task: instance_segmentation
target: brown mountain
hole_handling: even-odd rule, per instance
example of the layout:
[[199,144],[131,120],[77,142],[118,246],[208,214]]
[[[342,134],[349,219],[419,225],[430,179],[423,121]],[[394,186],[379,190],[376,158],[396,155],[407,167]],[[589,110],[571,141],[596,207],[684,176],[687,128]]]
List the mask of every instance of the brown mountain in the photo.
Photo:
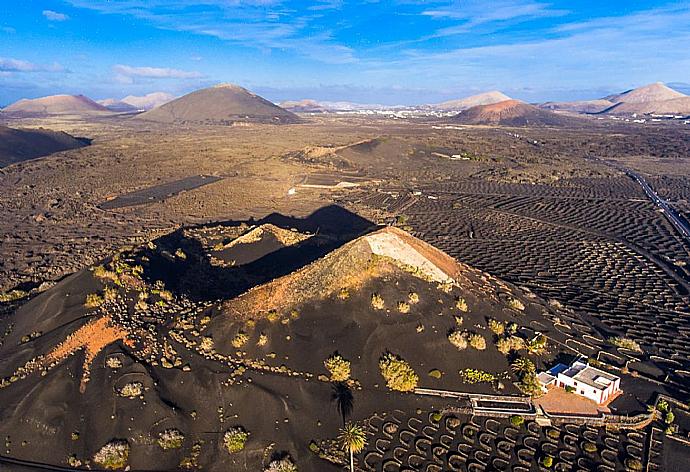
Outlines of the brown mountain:
[[329,110],[320,103],[314,100],[308,99],[303,100],[295,101],[289,101],[281,102],[279,106],[289,111],[294,112],[323,112]]
[[464,110],[475,106],[492,104],[504,101],[511,100],[511,98],[499,91],[491,91],[489,92],[483,93],[467,97],[460,99],[452,100],[432,105],[430,106],[434,109],[443,111],[446,110]]
[[616,103],[638,103],[657,102],[687,97],[687,96],[668,87],[660,82],[647,85],[618,94],[611,95],[603,99]]
[[476,106],[462,112],[454,117],[453,120],[459,123],[466,124],[489,125],[522,126],[564,126],[570,124],[579,123],[578,119],[560,115],[517,100],[508,100],[493,104]]
[[596,99],[594,100],[588,100],[565,102],[547,102],[539,105],[539,108],[555,111],[565,111],[577,113],[598,113],[611,107],[615,103],[604,99]]
[[0,126],[0,168],[15,163],[43,156],[56,152],[82,147],[88,145],[85,141],[76,138],[66,133],[40,129],[36,130],[22,129],[15,129],[3,126]]
[[76,114],[78,115],[89,114],[107,113],[111,111],[87,97],[82,95],[54,95],[35,99],[23,99],[10,105],[2,111],[11,115],[24,116],[66,115]]
[[186,95],[140,115],[139,119],[163,123],[229,124],[235,122],[249,122],[282,124],[299,122],[299,118],[294,114],[241,87],[230,84],[222,84],[213,87],[199,90]]
[[638,103],[619,103],[606,110],[605,113],[614,115],[645,114],[674,115],[690,115],[690,97],[684,97],[668,100],[654,101]]

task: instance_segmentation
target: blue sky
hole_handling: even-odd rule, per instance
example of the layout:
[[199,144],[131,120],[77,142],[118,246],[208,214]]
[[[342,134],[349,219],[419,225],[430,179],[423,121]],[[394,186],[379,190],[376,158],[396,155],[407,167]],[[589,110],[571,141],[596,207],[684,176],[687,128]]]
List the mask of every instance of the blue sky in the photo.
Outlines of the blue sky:
[[323,0],[312,2],[271,0],[0,0],[0,103],[58,93],[82,93],[97,99],[163,91],[178,95],[219,82],[233,82],[249,88],[275,101],[306,98],[392,104],[429,103],[495,89],[522,100],[535,101],[593,98],[656,81],[668,82],[683,91],[690,91],[690,2],[634,1],[462,0],[417,1],[411,0]]

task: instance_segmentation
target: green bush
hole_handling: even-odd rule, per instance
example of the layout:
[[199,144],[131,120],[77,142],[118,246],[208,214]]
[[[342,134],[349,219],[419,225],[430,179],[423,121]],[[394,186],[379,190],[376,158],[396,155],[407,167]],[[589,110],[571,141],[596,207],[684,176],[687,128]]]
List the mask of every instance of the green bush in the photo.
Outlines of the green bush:
[[486,342],[485,338],[481,335],[477,333],[473,333],[469,335],[468,340],[469,345],[475,349],[480,350],[486,350]]
[[435,423],[439,423],[442,419],[443,418],[443,414],[442,413],[437,411],[432,413],[431,418]]
[[237,453],[243,450],[250,434],[242,428],[244,427],[238,426],[230,429],[226,431],[223,438],[223,442],[224,446],[229,453]]
[[635,472],[642,471],[643,469],[643,465],[640,460],[632,458],[627,458],[625,461],[625,465],[628,471]]
[[584,451],[590,454],[593,454],[597,452],[597,447],[595,443],[591,442],[584,442],[582,446],[583,451]]
[[543,457],[541,463],[545,468],[549,468],[552,467],[553,463],[553,457],[548,455]]
[[440,370],[436,369],[431,369],[433,370],[429,371],[428,375],[433,378],[438,379],[442,378],[442,373]]
[[93,461],[100,466],[106,469],[122,469],[126,467],[130,450],[129,444],[124,440],[112,440],[101,448],[93,457]]
[[485,382],[492,382],[496,379],[495,375],[481,370],[468,368],[459,372],[461,377],[466,383],[473,384]]
[[168,429],[160,433],[157,441],[160,447],[165,450],[176,449],[181,448],[184,440],[184,434],[180,430],[172,428],[174,429]]
[[343,382],[349,380],[351,373],[351,363],[338,354],[334,354],[324,361],[325,368],[330,372],[330,379],[335,382]]
[[519,427],[523,425],[525,421],[523,417],[519,415],[511,415],[510,420],[511,424],[516,427]]
[[419,379],[418,375],[414,371],[408,363],[399,357],[387,352],[379,361],[379,367],[382,375],[386,381],[388,388],[398,391],[408,392],[414,390],[417,386]]

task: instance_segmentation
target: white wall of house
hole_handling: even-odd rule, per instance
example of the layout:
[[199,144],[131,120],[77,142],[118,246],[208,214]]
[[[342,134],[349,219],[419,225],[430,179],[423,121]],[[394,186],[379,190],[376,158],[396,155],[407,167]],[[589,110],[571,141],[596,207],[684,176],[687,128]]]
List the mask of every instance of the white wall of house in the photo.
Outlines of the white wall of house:
[[599,404],[603,403],[616,393],[620,389],[619,378],[609,384],[606,388],[598,388],[582,382],[579,382],[572,378],[566,376],[561,373],[557,375],[556,385],[563,388],[567,386],[575,389],[575,393],[590,399]]

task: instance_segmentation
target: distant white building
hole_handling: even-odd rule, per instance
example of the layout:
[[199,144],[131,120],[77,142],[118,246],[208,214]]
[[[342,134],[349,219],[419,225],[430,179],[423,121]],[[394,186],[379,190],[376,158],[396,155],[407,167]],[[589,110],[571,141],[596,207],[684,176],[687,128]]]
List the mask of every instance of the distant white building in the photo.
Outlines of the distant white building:
[[546,372],[542,372],[537,376],[540,382],[545,389],[549,386],[561,387],[592,400],[598,404],[604,403],[620,392],[620,378],[604,371],[591,366],[579,359],[569,366],[562,364],[558,364]]

